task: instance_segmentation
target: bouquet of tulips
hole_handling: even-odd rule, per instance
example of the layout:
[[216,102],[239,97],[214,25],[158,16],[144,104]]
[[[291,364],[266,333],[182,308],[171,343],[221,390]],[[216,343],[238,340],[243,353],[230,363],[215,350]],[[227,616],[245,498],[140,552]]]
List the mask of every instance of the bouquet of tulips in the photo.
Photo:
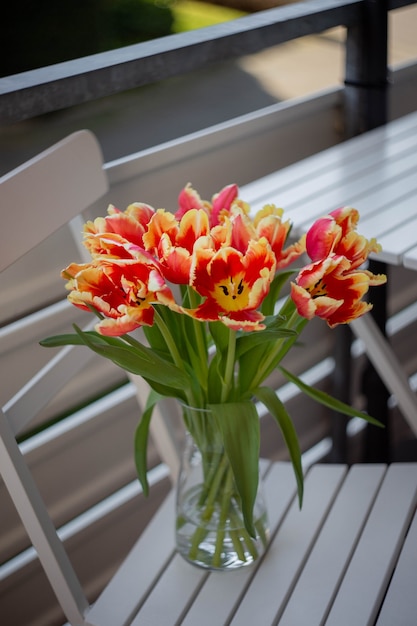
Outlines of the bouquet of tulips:
[[[253,508],[259,478],[259,420],[253,398],[265,405],[281,430],[294,468],[301,503],[303,491],[303,478],[298,440],[291,418],[276,392],[264,382],[277,367],[288,380],[314,399],[340,412],[376,423],[374,419],[307,385],[280,364],[297,340],[304,326],[314,317],[321,317],[331,328],[351,321],[369,311],[372,305],[364,299],[370,287],[385,283],[386,276],[373,274],[363,267],[369,254],[378,252],[379,246],[375,239],[368,240],[356,232],[359,215],[355,209],[344,206],[321,218],[297,241],[290,241],[291,222],[283,220],[283,211],[272,204],[264,206],[255,216],[239,195],[238,187],[232,183],[206,202],[189,184],[180,192],[177,206],[170,211],[135,202],[122,211],[110,205],[106,216],[85,223],[84,243],[91,255],[91,263],[71,263],[61,274],[67,281],[68,299],[77,307],[94,313],[99,317],[94,331],[85,332],[75,326],[75,333],[46,339],[42,345],[53,346],[68,344],[84,345],[131,373],[142,376],[149,384],[151,391],[135,436],[135,456],[138,473],[144,492],[148,492],[146,458],[148,433],[153,407],[163,397],[173,397],[188,406],[211,411],[214,416],[210,432],[205,429],[203,436],[220,438],[229,462],[242,508],[246,531],[254,537]],[[199,443],[198,424],[188,418],[185,425]],[[305,252],[311,260],[299,270],[290,268]],[[287,298],[282,296],[282,287],[290,281]],[[138,328],[143,328],[142,338],[134,336]]]

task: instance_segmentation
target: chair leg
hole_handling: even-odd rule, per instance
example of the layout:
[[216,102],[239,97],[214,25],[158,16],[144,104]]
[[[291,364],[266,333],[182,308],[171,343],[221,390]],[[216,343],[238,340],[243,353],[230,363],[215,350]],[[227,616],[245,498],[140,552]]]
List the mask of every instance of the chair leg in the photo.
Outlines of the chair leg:
[[369,360],[362,375],[362,390],[366,398],[366,410],[368,414],[377,418],[384,426],[384,428],[376,428],[368,423],[365,428],[365,433],[363,445],[363,461],[373,463],[389,463],[391,459],[391,425],[389,417],[388,402],[390,394],[381,378],[371,362]]
[[[396,397],[399,407],[413,432],[417,437],[417,398],[410,386],[407,376],[405,375],[400,363],[386,339],[371,315],[366,315],[351,322],[351,327],[356,336],[362,340],[367,354],[374,367],[390,392]],[[373,416],[378,419],[378,415]]]
[[79,582],[51,520],[48,515],[38,490],[26,465],[3,411],[0,410],[0,472],[7,487],[13,495],[13,501],[27,531],[64,613],[71,624],[81,625],[86,623],[83,616],[88,607],[88,603]]

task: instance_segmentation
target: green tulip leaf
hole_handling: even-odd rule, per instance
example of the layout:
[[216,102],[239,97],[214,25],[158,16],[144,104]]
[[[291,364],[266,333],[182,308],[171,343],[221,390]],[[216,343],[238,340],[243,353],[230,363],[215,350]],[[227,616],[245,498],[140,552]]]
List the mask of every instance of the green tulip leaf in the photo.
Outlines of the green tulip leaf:
[[270,344],[281,338],[293,337],[297,335],[296,331],[292,329],[282,328],[268,328],[260,332],[248,333],[239,337],[237,340],[237,345],[236,352],[238,358],[255,347],[265,344]]
[[161,397],[156,393],[151,391],[148,397],[146,406],[135,432],[134,443],[134,457],[138,478],[141,484],[145,496],[148,496],[149,492],[149,486],[147,476],[147,449],[150,423],[154,407]]
[[373,425],[383,427],[381,422],[369,415],[346,404],[323,391],[317,389],[306,384],[299,378],[281,366],[280,365],[279,369],[289,381],[296,385],[302,392],[316,401],[327,407],[350,417],[359,417]]
[[274,313],[275,307],[281,291],[284,285],[288,280],[295,272],[295,270],[290,270],[277,273],[271,283],[268,295],[263,299],[261,310],[264,315],[273,315]]
[[260,438],[259,419],[255,405],[250,401],[245,402],[239,402],[212,404],[207,407],[213,411],[216,417],[222,437],[226,453],[231,465],[237,489],[241,499],[243,516],[246,529],[252,537],[256,537],[256,533],[253,518],[253,510],[258,488],[259,472],[259,458]]
[[254,394],[266,407],[272,416],[276,421],[281,431],[291,459],[296,480],[300,509],[302,505],[304,485],[303,473],[301,459],[301,452],[298,437],[291,418],[282,402],[274,391],[268,387],[261,387],[254,390]]

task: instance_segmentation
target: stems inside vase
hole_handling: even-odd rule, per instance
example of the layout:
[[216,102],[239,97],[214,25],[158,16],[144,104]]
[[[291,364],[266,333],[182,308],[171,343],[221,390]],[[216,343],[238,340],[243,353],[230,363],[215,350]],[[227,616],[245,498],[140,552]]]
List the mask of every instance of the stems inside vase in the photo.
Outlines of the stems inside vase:
[[[181,475],[177,501],[177,545],[180,553],[189,561],[206,568],[215,569],[231,569],[252,563],[265,549],[268,539],[268,525],[266,512],[263,500],[259,497],[254,518],[258,537],[252,538],[246,529],[244,524],[240,499],[235,485],[233,472],[228,458],[216,436],[210,437],[210,428],[197,419],[198,429],[199,445],[188,435],[187,452],[188,456],[184,461]],[[201,440],[203,432],[205,437]]]

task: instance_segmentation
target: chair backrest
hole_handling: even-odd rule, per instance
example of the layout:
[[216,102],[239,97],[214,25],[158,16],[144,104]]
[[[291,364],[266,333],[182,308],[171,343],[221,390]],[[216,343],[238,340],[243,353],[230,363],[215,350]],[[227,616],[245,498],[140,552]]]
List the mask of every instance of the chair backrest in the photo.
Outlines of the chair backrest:
[[3,224],[0,230],[0,272],[41,242],[63,225],[79,214],[107,191],[108,185],[106,176],[103,170],[101,150],[93,134],[84,130],[74,133],[9,173],[0,178],[0,198],[3,217]]
[[[2,226],[0,230],[0,272],[12,265],[65,224],[78,236],[74,238],[82,257],[80,223],[85,220],[79,215],[108,191],[108,185],[100,147],[92,132],[84,130],[74,133],[0,179],[0,205],[2,213]],[[16,436],[24,430],[34,418],[89,361],[94,356],[91,351],[68,346],[58,351],[51,351],[52,358],[0,409],[0,473],[66,617],[71,624],[84,624],[88,602],[30,471],[16,441]],[[178,461],[177,452],[161,415],[157,413],[153,429],[160,432],[162,449],[167,450],[169,469],[176,471]],[[140,379],[132,377],[140,405],[146,392]]]

